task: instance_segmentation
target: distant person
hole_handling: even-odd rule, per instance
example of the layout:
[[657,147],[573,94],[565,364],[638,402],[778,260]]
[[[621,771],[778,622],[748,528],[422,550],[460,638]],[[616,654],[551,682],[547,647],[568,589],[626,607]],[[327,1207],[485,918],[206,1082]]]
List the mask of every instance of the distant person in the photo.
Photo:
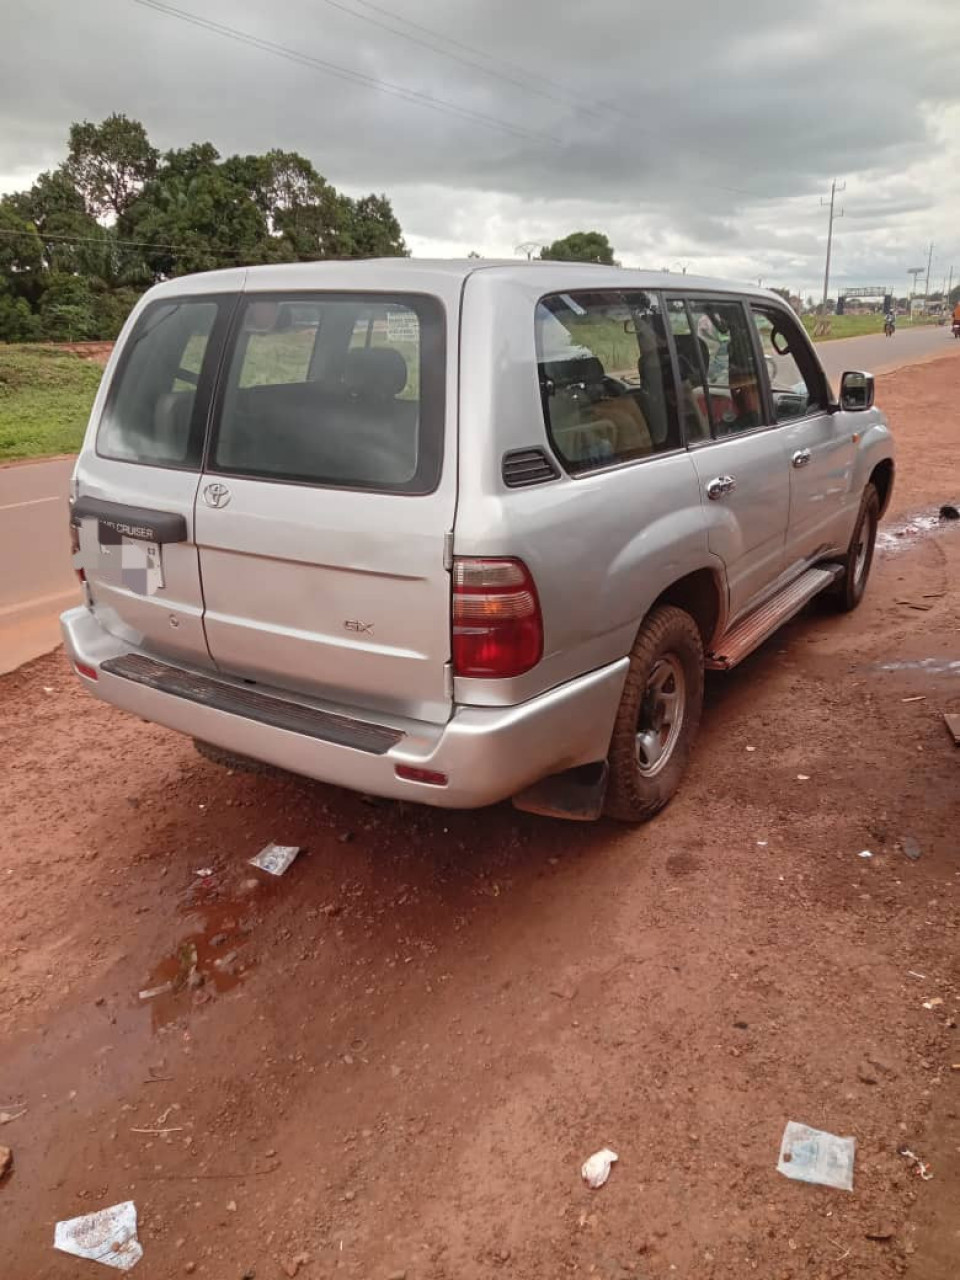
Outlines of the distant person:
[[884,315],[884,331],[887,336],[892,336],[895,331],[896,325],[896,316],[894,311],[891,307]]
[[955,325],[960,324],[960,300],[959,298],[953,310],[952,316],[953,324]]

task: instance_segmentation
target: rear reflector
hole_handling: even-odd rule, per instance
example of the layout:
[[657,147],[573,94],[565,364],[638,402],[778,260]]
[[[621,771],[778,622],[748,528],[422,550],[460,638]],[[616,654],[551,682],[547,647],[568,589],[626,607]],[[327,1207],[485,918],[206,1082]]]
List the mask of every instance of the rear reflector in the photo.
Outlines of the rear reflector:
[[447,786],[448,778],[445,773],[404,765],[396,765],[395,770],[396,776],[404,780],[435,786]]
[[94,667],[78,661],[74,661],[74,667],[78,674],[88,679],[96,681],[98,678],[98,670]]
[[463,677],[508,678],[527,672],[539,662],[543,648],[543,629],[541,611],[535,585],[527,567],[520,560],[457,558],[453,567],[452,622],[452,647],[454,675]]

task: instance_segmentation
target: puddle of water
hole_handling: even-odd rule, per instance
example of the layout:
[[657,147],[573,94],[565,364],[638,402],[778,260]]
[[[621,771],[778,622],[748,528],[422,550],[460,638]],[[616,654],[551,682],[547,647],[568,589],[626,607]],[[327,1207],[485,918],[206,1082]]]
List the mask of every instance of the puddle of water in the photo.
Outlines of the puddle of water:
[[223,898],[217,875],[197,880],[188,893],[185,908],[188,917],[199,918],[200,927],[191,929],[178,940],[175,948],[154,966],[143,989],[168,988],[161,993],[141,1003],[150,1005],[152,1030],[156,1031],[185,1016],[194,1008],[208,1002],[213,996],[227,993],[238,985],[252,961],[244,956],[256,918],[255,901],[261,903],[276,887],[265,881],[261,881],[255,895],[242,898]]
[[911,546],[923,536],[955,526],[959,522],[943,520],[938,514],[918,514],[896,525],[882,528],[878,531],[876,542],[877,549],[886,552],[903,550]]

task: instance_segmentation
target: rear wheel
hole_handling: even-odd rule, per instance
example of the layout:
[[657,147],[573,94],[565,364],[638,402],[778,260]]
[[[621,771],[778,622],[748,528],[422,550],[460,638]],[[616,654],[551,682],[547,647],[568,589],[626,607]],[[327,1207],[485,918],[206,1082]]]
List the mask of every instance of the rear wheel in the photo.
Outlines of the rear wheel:
[[864,491],[856,524],[844,562],[844,572],[836,587],[836,596],[841,610],[848,612],[856,608],[862,600],[872,565],[875,547],[880,507],[877,491],[873,484],[868,484]]
[[688,613],[672,605],[655,608],[640,627],[630,658],[630,665],[614,727],[609,755],[609,782],[605,804],[606,815],[625,822],[641,822],[651,817],[668,802],[677,789],[685,772],[698,729],[702,706],[704,673],[702,640],[696,623]]

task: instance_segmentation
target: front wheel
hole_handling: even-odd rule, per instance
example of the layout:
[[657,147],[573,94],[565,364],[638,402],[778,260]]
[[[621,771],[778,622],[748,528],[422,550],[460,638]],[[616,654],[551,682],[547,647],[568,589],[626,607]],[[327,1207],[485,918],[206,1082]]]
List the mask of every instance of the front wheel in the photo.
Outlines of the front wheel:
[[660,606],[651,611],[640,628],[630,655],[630,664],[611,740],[609,755],[609,781],[605,804],[606,815],[624,822],[641,822],[655,815],[675,794],[687,766],[699,726],[703,697],[704,669],[703,648],[699,630],[691,615],[674,606]]
[[844,562],[844,572],[837,585],[836,594],[840,608],[848,613],[856,608],[862,600],[873,561],[879,516],[879,497],[873,484],[868,484],[864,491],[855,527]]

